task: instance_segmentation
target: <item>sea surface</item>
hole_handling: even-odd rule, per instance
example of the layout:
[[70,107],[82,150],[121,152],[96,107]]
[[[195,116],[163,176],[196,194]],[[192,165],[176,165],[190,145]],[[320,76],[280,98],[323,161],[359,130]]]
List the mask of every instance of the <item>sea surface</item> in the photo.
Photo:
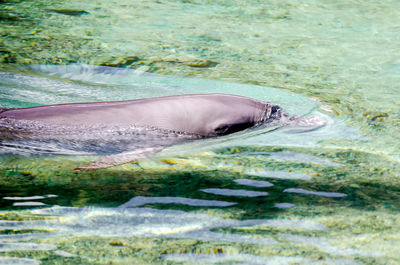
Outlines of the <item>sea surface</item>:
[[[33,147],[22,141],[11,145],[3,138],[0,142],[0,264],[400,264],[400,60],[398,56],[400,44],[400,3],[396,1],[147,1],[74,1],[15,0],[0,2],[0,107],[9,108],[78,102],[123,100],[181,94],[212,93],[236,94],[275,103],[290,114],[324,120],[325,126],[312,128],[291,126],[259,130],[250,130],[223,137],[195,141],[168,147],[153,157],[106,169],[78,172],[73,169],[96,160],[99,156],[58,149],[46,143]],[[107,143],[107,137],[98,140]]]

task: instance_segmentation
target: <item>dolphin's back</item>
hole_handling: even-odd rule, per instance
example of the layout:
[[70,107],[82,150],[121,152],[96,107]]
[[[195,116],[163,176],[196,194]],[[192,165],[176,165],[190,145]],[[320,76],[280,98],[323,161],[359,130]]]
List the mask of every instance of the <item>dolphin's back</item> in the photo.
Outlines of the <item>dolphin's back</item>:
[[133,125],[154,127],[166,130],[197,134],[205,136],[219,135],[217,129],[224,126],[241,125],[245,127],[250,127],[255,124],[266,111],[267,105],[260,101],[240,96],[220,94],[202,94],[198,95],[182,95],[143,99],[111,102],[76,103],[44,106],[16,109],[6,109],[0,116],[11,119],[34,121],[63,126],[91,126],[108,125],[112,126]]

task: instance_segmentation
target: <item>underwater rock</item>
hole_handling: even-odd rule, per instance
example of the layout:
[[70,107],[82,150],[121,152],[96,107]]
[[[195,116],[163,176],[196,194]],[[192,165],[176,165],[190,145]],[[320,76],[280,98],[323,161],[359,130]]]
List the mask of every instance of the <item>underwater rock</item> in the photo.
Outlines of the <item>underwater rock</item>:
[[384,112],[372,111],[367,111],[369,112],[364,112],[363,115],[364,116],[369,120],[367,121],[385,121],[388,116],[389,118],[389,114]]
[[119,67],[121,67],[128,66],[140,60],[140,58],[136,56],[128,56],[126,57],[121,58],[119,57],[113,57],[108,60],[99,64],[102,66]]
[[179,56],[175,55],[171,55],[163,58],[153,58],[152,61],[155,62],[160,62],[179,63],[192,67],[205,68],[214,67],[219,63],[206,59],[199,58],[192,55],[180,54]]

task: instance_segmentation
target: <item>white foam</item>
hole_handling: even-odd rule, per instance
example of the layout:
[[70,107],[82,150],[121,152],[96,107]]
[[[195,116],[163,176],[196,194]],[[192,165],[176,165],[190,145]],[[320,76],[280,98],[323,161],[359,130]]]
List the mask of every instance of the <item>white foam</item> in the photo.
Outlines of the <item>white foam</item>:
[[236,179],[238,180],[233,180],[237,183],[241,185],[249,186],[254,187],[270,187],[275,185],[267,181],[260,181],[248,179]]
[[225,189],[213,188],[209,188],[207,189],[201,189],[201,191],[208,193],[219,195],[229,196],[246,197],[252,197],[267,196],[269,195],[268,192],[253,191],[238,189]]
[[347,195],[343,193],[331,192],[326,192],[312,191],[299,188],[290,188],[286,189],[282,192],[296,193],[313,195],[325,197],[343,197],[347,196]]

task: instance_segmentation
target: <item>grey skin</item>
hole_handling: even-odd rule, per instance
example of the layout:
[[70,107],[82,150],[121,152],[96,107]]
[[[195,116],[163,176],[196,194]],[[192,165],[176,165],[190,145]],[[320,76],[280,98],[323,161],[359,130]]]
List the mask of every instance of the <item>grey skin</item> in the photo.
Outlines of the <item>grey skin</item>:
[[[0,109],[0,139],[9,144],[11,140],[25,140],[46,142],[50,140],[65,144],[69,149],[76,149],[75,143],[79,142],[81,147],[93,147],[92,151],[102,154],[107,154],[108,149],[113,150],[110,155],[104,156],[99,160],[77,170],[84,170],[108,167],[129,162],[133,160],[151,155],[160,151],[165,147],[184,141],[218,136],[237,132],[260,124],[273,122],[288,117],[279,106],[246,97],[223,94],[198,94],[194,95],[182,95],[112,102],[74,103],[14,109]],[[100,147],[96,148],[96,139],[102,143]],[[115,148],[119,146],[124,148]]]

